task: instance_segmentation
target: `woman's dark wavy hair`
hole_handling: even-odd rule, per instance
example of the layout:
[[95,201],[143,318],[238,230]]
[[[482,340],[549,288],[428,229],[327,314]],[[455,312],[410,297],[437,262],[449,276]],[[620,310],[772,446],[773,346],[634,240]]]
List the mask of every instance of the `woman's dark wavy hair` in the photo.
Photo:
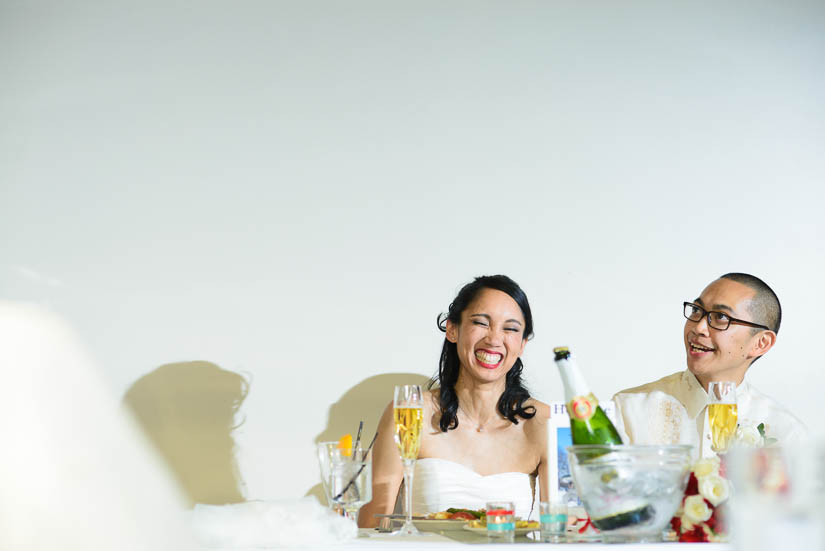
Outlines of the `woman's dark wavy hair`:
[[[464,286],[450,305],[447,313],[440,314],[437,319],[438,328],[445,333],[447,320],[457,325],[461,322],[461,314],[477,296],[482,289],[492,289],[501,291],[509,295],[519,306],[525,321],[523,338],[530,339],[533,334],[533,320],[526,294],[513,280],[504,275],[478,276],[474,281]],[[459,404],[455,388],[460,369],[460,364],[456,345],[445,338],[440,358],[438,373],[429,381],[430,390],[437,384],[440,389],[439,402],[441,413],[439,424],[442,432],[457,428],[459,424],[457,414]],[[522,359],[518,358],[506,376],[505,389],[498,401],[497,408],[500,414],[513,423],[518,425],[518,417],[529,419],[535,416],[537,410],[532,406],[523,406],[530,395],[521,378],[523,368]]]

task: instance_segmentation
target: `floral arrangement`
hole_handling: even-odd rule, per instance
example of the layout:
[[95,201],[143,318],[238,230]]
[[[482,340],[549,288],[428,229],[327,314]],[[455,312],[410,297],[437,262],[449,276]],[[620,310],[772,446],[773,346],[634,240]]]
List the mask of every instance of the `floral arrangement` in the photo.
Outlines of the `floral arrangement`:
[[[730,482],[726,478],[726,468],[724,460],[719,457],[699,459],[692,467],[682,504],[671,521],[671,526],[680,542],[724,542],[728,540],[728,523],[726,519],[729,507],[728,502],[731,492]],[[767,437],[764,422],[756,426],[739,424],[731,445],[746,447],[759,448],[769,446],[775,443],[776,439]]]
[[671,521],[671,526],[676,533],[680,542],[715,542],[727,540],[726,504],[730,494],[730,482],[724,477],[725,469],[723,462],[717,457],[699,459],[692,468],[681,507]]

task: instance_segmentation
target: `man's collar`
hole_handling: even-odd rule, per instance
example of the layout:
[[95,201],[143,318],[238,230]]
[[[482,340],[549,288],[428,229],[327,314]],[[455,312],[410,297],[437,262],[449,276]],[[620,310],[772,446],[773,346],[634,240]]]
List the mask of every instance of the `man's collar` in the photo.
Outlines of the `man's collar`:
[[[687,390],[684,400],[684,404],[690,418],[696,418],[702,411],[708,403],[708,396],[706,391],[693,373],[687,368],[682,374],[681,379]],[[745,377],[737,387],[737,401],[746,395],[749,387]]]
[[707,394],[701,384],[690,370],[686,369],[682,374],[682,381],[687,391],[684,397],[684,402],[689,418],[694,419],[697,417],[707,404]]

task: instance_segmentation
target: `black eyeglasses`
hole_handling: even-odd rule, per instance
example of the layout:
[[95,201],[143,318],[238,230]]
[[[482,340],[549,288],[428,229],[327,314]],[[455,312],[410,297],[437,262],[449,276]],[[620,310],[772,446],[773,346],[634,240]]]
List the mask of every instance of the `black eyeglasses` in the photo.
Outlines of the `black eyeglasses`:
[[708,319],[708,325],[717,330],[723,331],[728,329],[731,324],[735,324],[758,328],[766,330],[771,330],[767,326],[735,318],[719,311],[707,311],[700,306],[690,302],[684,302],[684,317],[693,322],[699,322],[706,314]]

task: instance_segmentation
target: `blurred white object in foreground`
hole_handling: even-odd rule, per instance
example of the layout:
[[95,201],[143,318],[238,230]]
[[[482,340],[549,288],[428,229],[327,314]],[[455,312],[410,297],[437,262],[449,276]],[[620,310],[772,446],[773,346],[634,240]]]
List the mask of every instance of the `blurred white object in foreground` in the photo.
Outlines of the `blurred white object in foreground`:
[[54,315],[38,307],[0,301],[0,434],[3,440],[0,468],[0,549],[7,550],[165,550],[184,551],[195,547],[184,519],[182,499],[165,466],[145,444],[144,437],[121,409],[119,402],[98,374],[93,363],[69,328]]
[[773,447],[734,447],[728,455],[728,472],[734,487],[734,493],[732,501],[733,519],[732,532],[737,549],[743,551],[765,551],[779,549],[825,550],[825,504],[822,499],[825,495],[825,469],[822,446],[811,440],[808,445],[789,448]]
[[332,545],[357,537],[357,527],[351,520],[337,515],[327,508],[320,505],[314,495],[300,499],[265,502],[257,501],[219,506],[199,504],[193,510],[192,523],[196,537],[203,546],[220,548],[281,547],[292,548],[296,546],[317,545]]

